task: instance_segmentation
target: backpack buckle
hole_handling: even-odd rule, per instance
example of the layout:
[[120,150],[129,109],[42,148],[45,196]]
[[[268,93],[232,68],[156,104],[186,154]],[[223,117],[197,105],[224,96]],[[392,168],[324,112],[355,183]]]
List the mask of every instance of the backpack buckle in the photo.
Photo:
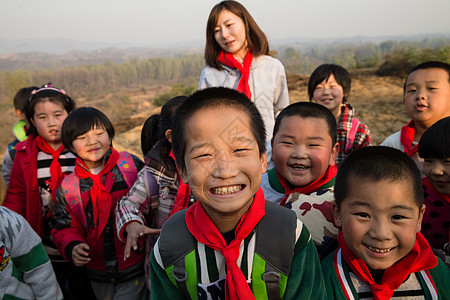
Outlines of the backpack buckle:
[[172,275],[175,280],[180,283],[184,282],[186,281],[188,276],[187,272],[184,272],[184,275],[183,272],[178,272],[181,271],[176,269],[178,268],[174,268],[172,271]]
[[263,281],[267,283],[280,283],[281,279],[281,275],[274,271],[269,271],[265,273],[262,276]]

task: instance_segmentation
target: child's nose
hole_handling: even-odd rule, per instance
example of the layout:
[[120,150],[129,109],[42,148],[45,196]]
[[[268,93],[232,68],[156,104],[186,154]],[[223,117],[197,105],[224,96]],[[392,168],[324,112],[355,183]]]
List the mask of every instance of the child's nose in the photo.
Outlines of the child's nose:
[[431,174],[434,175],[439,176],[444,174],[444,169],[441,163],[437,162],[433,162],[431,166]]
[[231,178],[237,176],[237,169],[235,165],[235,163],[233,159],[225,156],[224,154],[223,156],[216,158],[215,162],[214,162],[212,175],[217,178],[226,179]]
[[392,238],[392,232],[390,229],[389,222],[386,220],[378,220],[380,221],[376,221],[372,222],[372,224],[370,232],[372,238],[379,240],[388,240]]

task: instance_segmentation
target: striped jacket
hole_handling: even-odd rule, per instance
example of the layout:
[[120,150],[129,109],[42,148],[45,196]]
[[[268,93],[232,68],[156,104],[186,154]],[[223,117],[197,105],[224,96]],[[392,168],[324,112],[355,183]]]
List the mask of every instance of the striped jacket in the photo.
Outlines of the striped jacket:
[[39,237],[23,217],[5,207],[0,206],[0,299],[62,299],[63,296],[58,284],[51,264]]
[[[340,253],[340,248],[322,261],[322,266],[328,299],[372,299],[372,294],[369,285],[358,278],[351,270]],[[411,274],[407,279],[394,293],[392,299],[450,299],[450,269],[438,258],[438,265],[432,269]]]

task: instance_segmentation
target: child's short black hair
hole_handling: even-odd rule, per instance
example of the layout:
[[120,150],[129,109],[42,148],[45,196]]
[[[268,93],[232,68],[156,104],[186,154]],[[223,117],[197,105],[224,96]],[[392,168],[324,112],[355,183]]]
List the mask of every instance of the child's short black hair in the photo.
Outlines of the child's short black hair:
[[346,197],[351,188],[356,188],[353,185],[355,179],[365,181],[376,182],[384,180],[391,182],[395,182],[404,181],[410,183],[416,203],[420,209],[423,203],[423,194],[421,173],[412,159],[400,150],[394,148],[382,146],[371,146],[358,149],[345,158],[343,162],[340,166],[337,173],[334,190],[334,195],[336,204],[339,210],[342,202]]
[[[227,108],[231,108],[242,111],[249,117],[250,121],[251,130],[256,140],[259,150],[260,155],[264,154],[266,150],[265,145],[266,137],[266,133],[263,120],[258,110],[252,101],[244,94],[232,89],[223,87],[214,87],[197,91],[185,100],[178,110],[173,124],[172,143],[172,148],[178,165],[181,171],[185,171],[185,164],[184,157],[186,149],[186,143],[184,131],[187,121],[197,112],[204,109],[222,107]],[[220,135],[219,131],[217,134]]]
[[78,137],[95,128],[103,127],[106,131],[108,135],[111,140],[113,139],[115,133],[113,125],[105,114],[99,110],[92,107],[80,107],[72,112],[64,121],[62,127],[61,131],[62,143],[66,149],[73,149],[72,144],[74,140]]
[[423,69],[437,68],[446,71],[449,77],[449,84],[450,82],[450,64],[444,62],[438,61],[426,61],[428,62],[421,63],[414,67],[413,68],[408,74],[405,80],[404,85],[404,94],[406,91],[406,85],[409,77],[412,72]]
[[18,90],[14,97],[13,101],[15,110],[18,110],[24,113],[25,113],[25,106],[28,100],[30,99],[32,91],[36,90],[40,89],[39,88],[35,86],[30,86],[32,87],[25,87]]
[[186,96],[176,96],[168,101],[162,106],[161,111],[159,123],[158,138],[160,148],[159,149],[159,156],[166,166],[175,167],[173,160],[169,156],[172,148],[171,144],[165,135],[166,131],[173,128],[173,122],[176,115],[178,109],[187,98]]
[[350,75],[346,69],[339,65],[333,64],[322,64],[314,70],[309,79],[308,84],[308,90],[309,100],[312,101],[315,88],[319,84],[325,80],[328,80],[331,74],[333,74],[337,83],[343,88],[343,93],[344,95],[342,103],[347,103],[348,98],[350,94],[351,86],[351,79]]
[[[298,116],[304,118],[314,118],[323,119],[327,123],[328,127],[328,132],[332,140],[332,145],[336,144],[337,136],[337,127],[336,120],[333,114],[325,107],[321,105],[315,103],[309,102],[297,102],[291,104],[282,110],[276,119],[273,132],[273,139],[280,128],[281,122],[284,118],[294,116]],[[301,130],[301,128],[298,129]]]
[[31,95],[26,104],[24,109],[26,118],[29,126],[27,131],[27,135],[33,134],[38,135],[37,129],[36,128],[31,121],[34,115],[34,110],[37,103],[48,101],[57,104],[61,105],[64,109],[69,114],[75,109],[76,105],[74,100],[66,94],[64,90],[60,90],[51,86],[50,82],[39,89],[31,91]]
[[419,156],[423,158],[434,158],[441,159],[450,158],[450,117],[447,117],[440,120],[435,123],[424,132],[419,142],[418,148]]
[[154,114],[149,117],[146,120],[143,125],[141,132],[141,149],[144,156],[151,150],[158,140],[159,123],[160,115],[158,114]]

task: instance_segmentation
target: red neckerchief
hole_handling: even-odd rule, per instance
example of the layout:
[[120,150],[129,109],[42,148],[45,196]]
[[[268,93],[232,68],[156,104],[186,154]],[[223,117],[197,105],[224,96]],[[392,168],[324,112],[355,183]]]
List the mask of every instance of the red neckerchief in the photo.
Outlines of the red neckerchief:
[[278,173],[278,170],[276,173],[280,183],[283,187],[285,192],[285,196],[282,200],[280,204],[283,207],[285,203],[290,194],[297,192],[303,194],[309,194],[319,189],[323,185],[335,177],[337,173],[337,166],[329,166],[327,170],[322,177],[305,186],[297,187],[291,189],[289,184],[287,180]]
[[[178,169],[176,169],[177,175],[177,179],[179,184],[178,186],[177,193],[174,205],[172,210],[169,215],[169,217],[175,213],[188,207],[190,194],[191,192],[189,185],[184,183],[182,180],[181,176],[179,174]],[[175,162],[175,158],[172,149],[169,155]]]
[[338,236],[338,241],[342,251],[342,255],[347,263],[358,278],[370,285],[374,300],[386,300],[391,298],[394,292],[407,278],[412,273],[433,268],[439,263],[433,253],[431,248],[426,240],[420,232],[416,234],[416,241],[411,251],[404,257],[389,268],[385,270],[380,284],[376,284],[365,262],[354,253],[347,245],[341,231]]
[[418,151],[418,144],[417,144],[412,147],[413,142],[416,129],[415,130],[414,122],[412,119],[409,123],[401,128],[401,134],[400,141],[404,148],[404,152],[411,157]]
[[218,62],[219,62],[229,67],[234,68],[239,70],[242,75],[237,88],[237,91],[242,92],[251,100],[251,92],[250,87],[248,82],[250,75],[250,68],[253,57],[252,51],[250,49],[244,58],[243,65],[237,61],[233,55],[223,50],[222,51],[218,58]]
[[427,177],[424,177],[423,180],[423,184],[430,190],[436,195],[440,198],[446,201],[446,202],[450,204],[450,195],[446,195],[442,194],[438,191],[437,190],[430,182]]
[[39,149],[44,152],[52,156],[52,162],[50,166],[50,171],[51,189],[52,199],[55,199],[55,195],[56,191],[60,184],[63,178],[60,162],[59,164],[59,157],[61,153],[66,149],[62,144],[56,151],[50,146],[47,143],[41,136],[37,136],[36,141]]
[[111,148],[111,152],[110,156],[103,168],[97,175],[92,174],[81,159],[77,157],[74,171],[75,175],[82,179],[89,178],[93,181],[93,185],[90,190],[90,194],[93,208],[93,214],[95,227],[91,238],[91,242],[97,241],[107,223],[111,209],[111,194],[105,187],[101,181],[102,176],[110,172],[116,164],[119,158],[119,154],[115,149]]
[[260,188],[255,194],[253,202],[248,210],[241,218],[235,232],[235,239],[227,246],[224,238],[203,208],[200,202],[196,202],[187,210],[185,218],[188,229],[194,236],[198,242],[202,243],[211,248],[220,251],[225,259],[227,272],[225,282],[225,300],[251,299],[255,299],[245,277],[237,264],[237,260],[239,256],[239,250],[242,240],[246,238],[252,231],[265,214],[265,207],[264,194]]

